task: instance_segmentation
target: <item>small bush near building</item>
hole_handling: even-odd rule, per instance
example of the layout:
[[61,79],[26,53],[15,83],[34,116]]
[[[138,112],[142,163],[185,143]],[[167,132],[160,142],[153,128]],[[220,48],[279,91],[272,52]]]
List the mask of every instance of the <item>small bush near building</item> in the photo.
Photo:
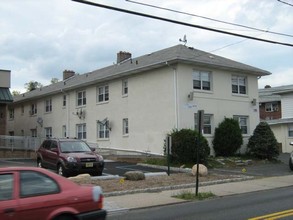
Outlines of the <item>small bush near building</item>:
[[215,133],[213,141],[213,147],[215,151],[216,156],[233,156],[240,148],[243,143],[242,132],[240,127],[238,121],[235,120],[231,118],[225,118],[223,122],[222,121],[216,129],[215,128]]
[[256,128],[255,129],[253,134],[249,139],[248,146],[248,153],[255,157],[259,158],[260,159],[266,159],[270,160],[276,158],[279,154],[278,148],[277,141],[272,131],[269,126],[266,122],[260,122]]
[[210,155],[210,149],[207,141],[204,136],[200,136],[199,141],[199,145],[197,140],[198,136],[198,132],[194,130],[188,129],[183,129],[181,130],[175,130],[171,133],[172,141],[172,153],[171,158],[170,158],[172,163],[184,163],[182,164],[190,163],[194,163],[197,161],[196,154],[196,149],[199,148],[199,163],[201,163],[205,164],[209,155]]

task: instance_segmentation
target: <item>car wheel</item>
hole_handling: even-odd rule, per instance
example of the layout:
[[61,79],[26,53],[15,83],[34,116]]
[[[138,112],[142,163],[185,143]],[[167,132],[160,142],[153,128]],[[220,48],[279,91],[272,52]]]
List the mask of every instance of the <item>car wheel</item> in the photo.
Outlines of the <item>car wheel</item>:
[[42,161],[43,160],[39,159],[37,161],[37,167],[43,168]]
[[62,176],[67,177],[67,174],[65,170],[63,165],[62,164],[58,164],[57,169],[57,173]]
[[292,171],[293,171],[293,162],[291,157],[290,156],[289,162],[289,166]]

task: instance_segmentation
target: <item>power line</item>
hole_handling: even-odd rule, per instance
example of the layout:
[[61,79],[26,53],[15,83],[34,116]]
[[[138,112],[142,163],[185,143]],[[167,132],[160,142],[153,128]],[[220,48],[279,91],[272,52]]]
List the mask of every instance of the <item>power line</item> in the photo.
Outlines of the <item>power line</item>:
[[[137,4],[154,8],[164,10],[173,12],[177,13],[201,18],[217,22],[230,25],[236,26],[249,29],[258,31],[272,34],[284,36],[289,37],[293,37],[293,35],[276,32],[266,30],[257,28],[244,25],[228,22],[203,16],[190,13],[180,11],[168,8],[158,6],[144,3],[139,2],[131,0],[124,0],[131,3]],[[281,0],[277,0],[279,1]]]
[[220,30],[192,24],[174,20],[169,19],[152,15],[142,13],[114,7],[97,3],[90,2],[82,0],[71,0],[73,1],[98,7],[105,8],[107,9],[135,15],[154,19],[172,23],[187,26],[201,29],[215,32],[224,34],[229,35],[255,40],[269,43],[276,44],[293,47],[293,44],[275,41],[259,38],[254,37],[225,31]]
[[276,0],[284,4],[286,4],[292,7],[293,5],[293,4],[291,4],[287,2],[279,0]]

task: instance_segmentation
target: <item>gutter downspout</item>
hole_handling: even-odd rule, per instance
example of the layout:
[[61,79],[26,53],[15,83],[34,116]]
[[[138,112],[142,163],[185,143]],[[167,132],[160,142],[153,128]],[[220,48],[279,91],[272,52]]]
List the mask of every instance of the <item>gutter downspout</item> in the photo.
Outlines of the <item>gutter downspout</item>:
[[173,83],[174,91],[174,103],[175,119],[175,129],[178,129],[179,125],[179,120],[178,113],[179,115],[178,102],[178,75],[176,67],[170,66],[170,65],[166,60],[166,65],[168,65],[173,71],[173,81],[174,85]]

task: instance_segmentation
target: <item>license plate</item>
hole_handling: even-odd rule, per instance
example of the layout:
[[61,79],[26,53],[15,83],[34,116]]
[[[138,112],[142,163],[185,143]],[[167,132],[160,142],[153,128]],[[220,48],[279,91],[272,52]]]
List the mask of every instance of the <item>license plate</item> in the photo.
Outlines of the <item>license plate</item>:
[[88,167],[93,167],[93,163],[86,163],[85,166]]

